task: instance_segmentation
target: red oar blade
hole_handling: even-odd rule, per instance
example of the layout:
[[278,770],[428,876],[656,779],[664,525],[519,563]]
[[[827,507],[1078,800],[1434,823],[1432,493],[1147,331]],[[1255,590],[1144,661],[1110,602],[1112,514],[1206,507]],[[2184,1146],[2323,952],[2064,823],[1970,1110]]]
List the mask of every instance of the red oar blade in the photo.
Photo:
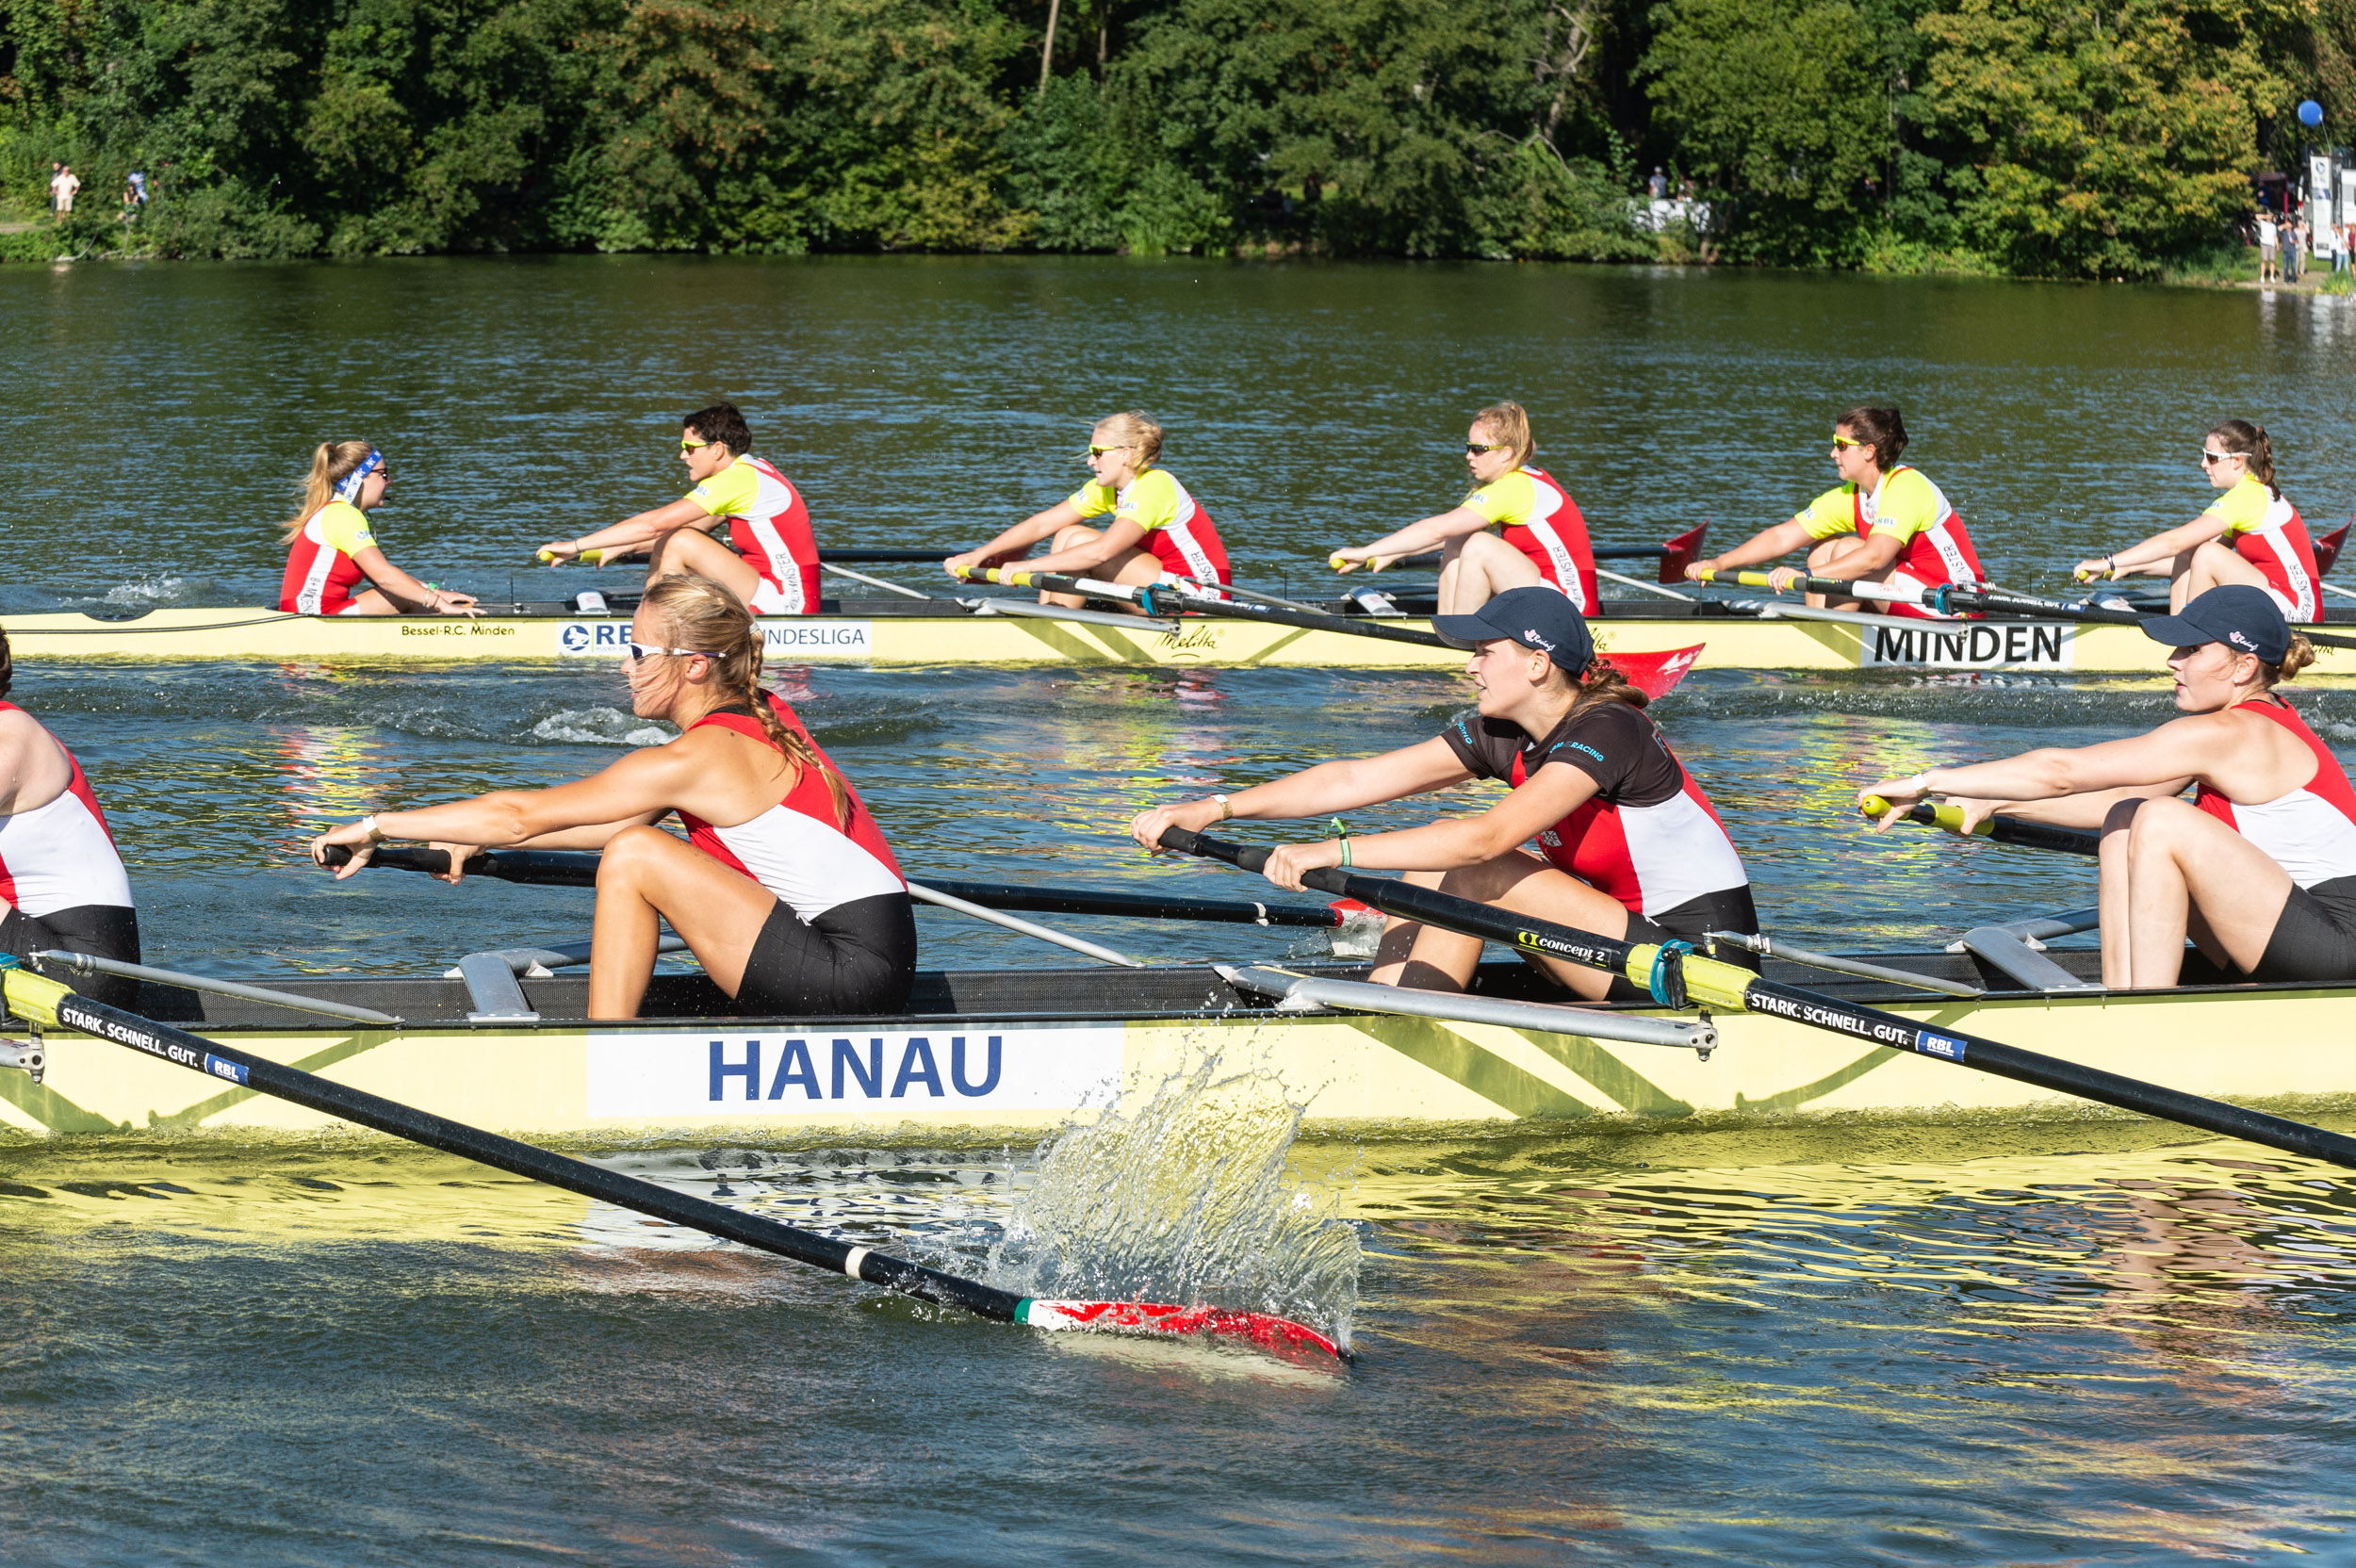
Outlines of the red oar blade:
[[[2339,528],[2315,542],[2315,550],[2319,573],[2328,576],[2346,540],[2350,525],[2345,523]],[[2356,518],[2351,518],[2351,523],[2356,523]]]
[[1018,1321],[1046,1331],[1081,1330],[1144,1334],[1200,1334],[1245,1339],[1263,1348],[1279,1351],[1319,1349],[1346,1362],[1351,1355],[1329,1337],[1304,1325],[1271,1315],[1207,1306],[1185,1306],[1129,1301],[1087,1301],[1026,1298],[1019,1309]]
[[1664,540],[1658,580],[1664,584],[1683,582],[1685,567],[1702,557],[1709,524],[1707,520],[1695,528]]
[[1706,645],[1697,645],[1680,649],[1643,652],[1606,650],[1605,656],[1635,685],[1653,700],[1659,700],[1675,689],[1697,661]]

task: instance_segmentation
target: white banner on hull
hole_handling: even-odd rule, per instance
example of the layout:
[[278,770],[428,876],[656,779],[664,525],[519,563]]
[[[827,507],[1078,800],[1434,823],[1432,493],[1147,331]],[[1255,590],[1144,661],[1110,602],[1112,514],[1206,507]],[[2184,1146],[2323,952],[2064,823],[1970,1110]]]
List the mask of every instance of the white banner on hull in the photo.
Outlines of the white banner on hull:
[[[873,657],[873,623],[859,619],[762,617],[760,621],[766,659],[794,661],[835,659],[862,660]],[[619,658],[630,637],[630,622],[621,619],[568,621],[558,629],[559,651],[565,656]]]
[[758,1120],[819,1112],[923,1115],[930,1112],[1069,1110],[1110,1102],[1121,1086],[1124,1030],[1120,1025],[1062,1027],[961,1025],[913,1032],[706,1028],[690,1032],[592,1034],[588,1042],[587,1114],[599,1119],[740,1118]]
[[1872,628],[1866,630],[1860,647],[1860,663],[1869,667],[1898,666],[1948,669],[2072,670],[2076,625],[2043,623],[1923,623],[1920,629]]

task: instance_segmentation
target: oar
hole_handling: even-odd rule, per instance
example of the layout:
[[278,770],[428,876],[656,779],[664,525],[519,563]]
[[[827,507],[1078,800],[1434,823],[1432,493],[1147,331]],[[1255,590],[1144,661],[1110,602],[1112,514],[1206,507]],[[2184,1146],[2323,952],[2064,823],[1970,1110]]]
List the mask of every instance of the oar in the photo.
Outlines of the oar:
[[[2123,608],[2067,604],[1985,584],[1947,584],[1926,590],[1918,586],[1805,577],[1793,585],[1803,591],[1926,607],[1942,614],[1997,612],[2021,617],[2090,624],[2139,626],[2154,614]],[[1705,572],[1698,579],[1707,581],[1730,581],[1744,587],[1770,588],[1769,574],[1749,572]],[[2356,649],[2356,638],[2331,635],[2302,625],[2294,626],[2314,645]]]
[[[1966,1034],[1924,1026],[1909,1019],[1755,975],[1745,969],[1694,954],[1686,943],[1633,944],[1389,879],[1324,867],[1305,874],[1303,881],[1318,890],[1357,900],[1390,914],[1627,977],[1665,1007],[1704,1006],[1752,1011],[2143,1114],[2356,1169],[2356,1138]],[[1171,827],[1161,835],[1161,847],[1258,871],[1265,867],[1269,852]]]
[[[595,886],[599,858],[597,852],[502,850],[479,853],[466,863],[469,874],[475,874],[478,858],[485,862],[479,874],[504,880],[553,886]],[[908,883],[910,897],[1119,967],[1146,968],[1143,961],[1103,945],[985,907],[956,895],[920,883]],[[449,851],[380,848],[369,863],[443,875],[449,870]],[[324,862],[332,867],[349,863],[352,852],[344,846],[329,846]],[[499,865],[490,856],[529,858]]]
[[[878,548],[821,551],[820,562],[852,564],[937,564],[957,552],[953,549]],[[596,549],[582,551],[567,559],[570,563],[597,566],[645,547],[639,545],[626,551]],[[552,551],[541,550],[534,553],[536,561],[544,566],[561,564]]]
[[1144,1332],[1200,1332],[1242,1338],[1273,1348],[1315,1347],[1348,1360],[1349,1352],[1314,1329],[1268,1314],[1131,1301],[1047,1300],[1024,1297],[817,1233],[801,1230],[482,1130],[353,1088],[87,998],[0,955],[0,988],[8,1012],[37,1025],[74,1029],[271,1097],[587,1197],[978,1316],[1047,1330],[1088,1328]]
[[[1971,830],[1972,836],[1988,838],[1995,842],[2090,857],[2099,854],[2101,835],[2093,830],[2036,823],[1999,815],[1986,819]],[[1952,805],[1917,802],[1903,813],[1904,821],[1957,833],[1962,832],[1963,809]],[[1859,809],[1868,819],[1878,820],[1892,810],[1890,803],[1879,796],[1867,796]]]
[[1134,586],[1014,568],[965,568],[957,574],[967,580],[984,580],[1007,586],[1072,594],[1137,605],[1151,614],[1167,614],[1178,609],[1208,616],[1247,619],[1435,647],[1449,646],[1434,633],[1317,612],[1287,610],[1243,600],[1213,601],[1164,592],[1157,596],[1153,585]]
[[[924,884],[945,894],[993,909],[1301,927],[1337,928],[1359,911],[1343,900],[1332,905],[1281,904],[1236,900],[1214,900],[1071,888],[1041,888],[927,878]],[[594,887],[600,857],[597,851],[479,850],[465,861],[466,874],[528,885]],[[369,863],[370,867],[438,874],[447,874],[449,853],[421,846],[379,846]],[[331,846],[326,854],[332,867],[348,863],[351,854],[342,846]]]
[[[1605,546],[1591,548],[1592,560],[1658,560],[1659,582],[1668,584],[1684,580],[1685,566],[1700,556],[1710,523],[1706,521],[1654,547]],[[1380,571],[1392,566],[1426,566],[1442,561],[1444,551],[1429,551],[1410,556],[1371,558],[1365,564],[1370,571]],[[1338,555],[1329,558],[1329,564],[1338,571],[1345,564]]]

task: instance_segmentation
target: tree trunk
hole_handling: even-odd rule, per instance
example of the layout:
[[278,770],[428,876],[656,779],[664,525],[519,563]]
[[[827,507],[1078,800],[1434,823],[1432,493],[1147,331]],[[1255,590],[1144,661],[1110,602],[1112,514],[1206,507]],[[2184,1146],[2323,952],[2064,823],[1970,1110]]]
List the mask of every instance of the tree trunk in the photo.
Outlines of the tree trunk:
[[1039,93],[1042,97],[1051,76],[1053,53],[1059,14],[1060,0],[1050,0],[1050,10],[1043,42]]

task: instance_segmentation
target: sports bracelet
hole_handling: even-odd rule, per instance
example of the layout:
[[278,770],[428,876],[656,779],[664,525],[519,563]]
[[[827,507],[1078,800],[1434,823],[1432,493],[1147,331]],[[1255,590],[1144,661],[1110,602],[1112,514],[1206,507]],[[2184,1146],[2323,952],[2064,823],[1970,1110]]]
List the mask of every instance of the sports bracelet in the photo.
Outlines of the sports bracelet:
[[1352,868],[1353,862],[1350,838],[1345,834],[1339,841],[1341,857],[1341,865],[1345,868]]
[[1223,823],[1232,819],[1234,814],[1229,795],[1221,793],[1208,797],[1219,806],[1220,811],[1219,821]]
[[376,815],[372,813],[360,820],[358,825],[366,829],[371,846],[385,842],[388,837],[381,828]]

